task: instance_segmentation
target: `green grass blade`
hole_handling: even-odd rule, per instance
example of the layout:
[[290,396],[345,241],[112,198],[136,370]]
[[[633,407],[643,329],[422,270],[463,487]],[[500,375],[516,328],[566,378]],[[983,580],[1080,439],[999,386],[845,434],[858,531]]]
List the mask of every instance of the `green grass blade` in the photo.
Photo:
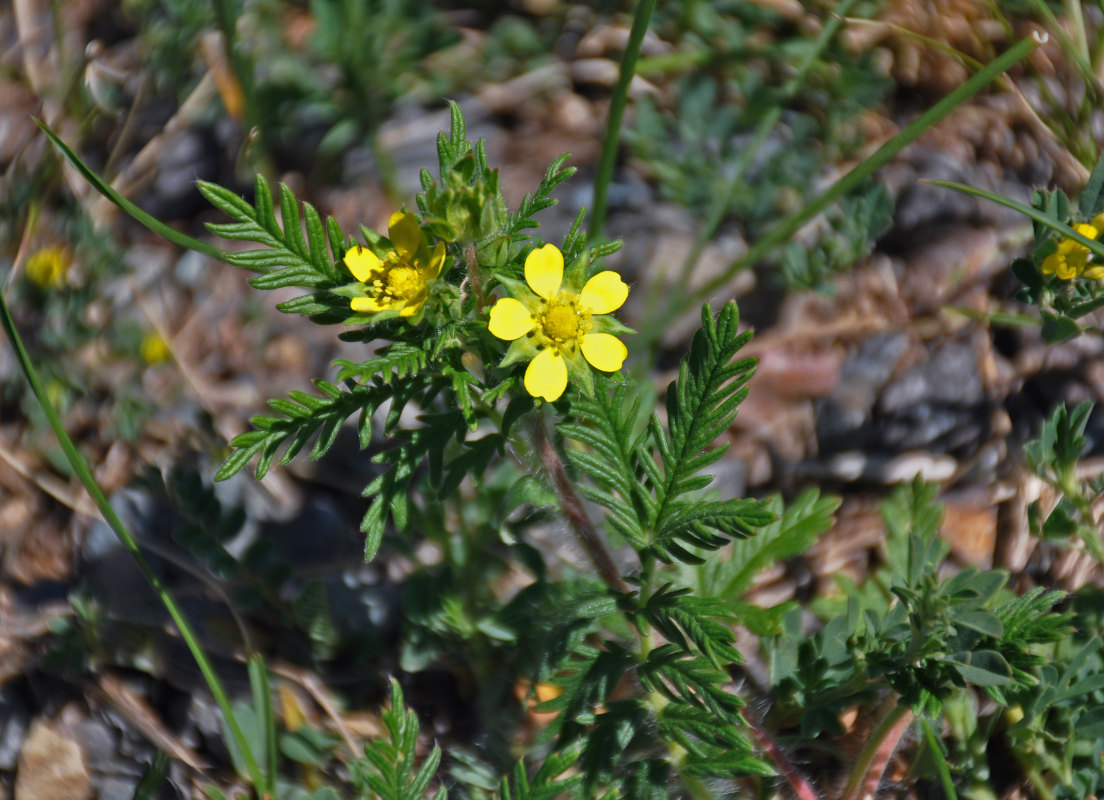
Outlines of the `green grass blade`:
[[[819,196],[790,216],[753,245],[745,255],[692,295],[689,300],[695,303],[703,301],[727,283],[736,273],[754,264],[775,248],[789,240],[802,225],[852,190],[948,114],[1014,65],[1032,53],[1042,43],[1034,35],[1021,40],[903,129]],[[679,303],[672,311],[676,313],[682,308]],[[660,330],[664,327],[658,324],[653,330]]]
[[128,552],[163,604],[196,662],[244,757],[249,775],[255,786],[264,786],[264,777],[240,727],[233,714],[228,696],[196,636],[166,587],[142,554],[135,540],[119,518],[96,481],[90,467],[65,430],[44,388],[19,335],[5,299],[0,293],[0,325],[8,336],[20,366],[30,385],[71,467],[86,489],[107,523]]
[[1095,255],[1104,260],[1104,244],[1086,237],[1077,232],[1073,228],[1058,221],[1039,210],[1001,195],[985,190],[954,182],[937,180],[929,180],[922,182],[952,189],[969,195],[978,196],[1017,211],[1050,228],[1062,236],[1076,241],[1085,246]]
[[260,794],[274,796],[278,771],[279,752],[277,746],[276,724],[268,675],[263,657],[257,652],[250,656],[248,663],[248,672],[255,709],[264,736],[265,748],[264,770],[266,774],[267,783],[261,789]]
[[655,0],[639,0],[635,13],[628,42],[621,61],[619,79],[612,95],[605,134],[596,175],[590,221],[588,229],[589,239],[593,245],[602,235],[607,207],[609,184],[611,180],[619,142],[624,111],[627,103],[629,87],[635,72],[641,46],[655,6]]
[[[832,40],[855,0],[842,0],[839,6],[831,12],[825,25],[810,50],[798,65],[795,72],[783,87],[777,101],[761,119],[749,144],[741,152],[735,164],[734,172],[725,189],[714,196],[705,214],[705,221],[696,234],[693,245],[682,266],[683,285],[687,285],[692,270],[698,263],[706,247],[716,232],[740,190],[746,187],[744,179],[748,170],[758,155],[768,136],[780,119],[784,104],[794,96],[804,83],[806,75]],[[652,319],[658,302],[665,304],[670,301],[669,288],[656,283],[648,300],[646,318]]]
[[94,171],[53,131],[42,120],[34,119],[37,125],[77,171],[99,192],[141,224],[173,243],[185,248],[193,250],[217,260],[225,261],[225,253],[211,245],[182,233],[161,222],[122,196]]

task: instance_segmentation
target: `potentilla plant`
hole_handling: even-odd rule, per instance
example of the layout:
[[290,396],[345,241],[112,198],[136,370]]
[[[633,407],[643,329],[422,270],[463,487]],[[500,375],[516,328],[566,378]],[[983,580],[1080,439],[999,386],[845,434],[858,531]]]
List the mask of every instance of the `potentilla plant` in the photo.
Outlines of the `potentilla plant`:
[[[354,419],[362,450],[377,445],[378,476],[365,488],[365,558],[375,559],[387,535],[427,538],[441,546],[446,561],[436,573],[417,573],[424,607],[410,608],[409,631],[462,643],[481,665],[480,689],[494,689],[492,665],[524,678],[550,720],[497,790],[498,798],[725,796],[737,785],[766,796],[779,779],[804,800],[818,794],[739,696],[732,678],[743,660],[733,632],[742,624],[774,643],[771,684],[798,699],[803,733],[835,728],[844,706],[880,703],[882,715],[841,796],[874,794],[893,750],[914,719],[919,719],[946,789],[954,788],[930,724],[953,692],[981,685],[997,702],[1035,682],[1040,650],[1066,634],[1068,617],[1053,612],[1059,593],[1005,602],[998,572],[940,579],[934,494],[916,489],[907,514],[924,524],[868,609],[856,598],[845,615],[816,638],[803,635],[786,609],[758,609],[744,596],[758,571],[807,547],[829,526],[837,501],[809,491],[793,503],[710,496],[708,469],[726,454],[723,439],[747,393],[756,362],[738,356],[752,335],[741,329],[736,304],[702,308],[702,325],[665,396],[662,414],[644,408],[644,394],[622,372],[634,333],[617,318],[632,288],[602,262],[620,243],[586,241],[580,214],[562,242],[536,240],[534,215],[553,204],[552,191],[574,171],[557,157],[534,192],[509,212],[481,142],[468,142],[460,109],[453,103],[451,133],[438,135],[438,175],[423,169],[416,206],[392,214],[385,234],[363,227],[353,237],[281,186],[278,199],[260,176],[252,204],[217,184],[199,183],[203,194],[234,221],[209,226],[218,236],[261,246],[229,253],[193,239],[182,243],[259,274],[250,281],[258,289],[297,287],[305,291],[277,307],[320,324],[341,325],[340,338],[372,346],[368,359],[336,362],[336,377],[269,402],[277,415],[255,417],[215,477],[225,480],[253,463],[258,477],[309,448],[309,458],[324,457],[348,419]],[[392,798],[444,797],[440,749],[418,759],[418,724],[395,683],[384,737],[369,744],[350,770],[357,796]],[[300,796],[281,789],[271,695],[260,658],[251,658],[252,713],[235,712],[186,622],[152,572],[147,570],[209,681],[241,757],[241,771],[260,796]],[[519,525],[471,524],[465,513],[499,497],[511,509],[542,506],[564,521],[590,560],[589,574],[550,569]],[[533,582],[499,608],[486,588],[488,569],[472,568],[473,552],[511,562]],[[121,199],[50,133],[90,182],[145,223],[178,242],[184,238]],[[141,565],[145,563],[84,466],[82,479]],[[404,660],[431,659],[430,648],[407,647]],[[18,341],[2,303],[4,328]],[[615,560],[614,545],[632,551]]]

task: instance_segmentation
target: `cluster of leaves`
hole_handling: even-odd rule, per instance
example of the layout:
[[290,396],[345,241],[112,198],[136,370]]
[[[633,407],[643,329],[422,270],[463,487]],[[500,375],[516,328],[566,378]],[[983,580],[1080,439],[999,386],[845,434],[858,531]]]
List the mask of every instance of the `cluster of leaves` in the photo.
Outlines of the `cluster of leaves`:
[[746,393],[755,363],[754,359],[731,360],[751,338],[750,332],[738,332],[739,318],[735,303],[728,303],[715,320],[708,306],[702,310],[702,328],[692,341],[690,354],[681,364],[678,380],[669,387],[666,397],[667,430],[655,414],[644,432],[634,432],[640,401],[630,402],[630,388],[624,383],[598,390],[593,398],[575,403],[572,410],[576,419],[560,425],[559,432],[589,448],[569,450],[570,461],[595,484],[582,490],[585,497],[608,508],[610,526],[634,546],[643,558],[657,558],[664,562],[700,563],[703,559],[689,548],[716,550],[733,538],[749,537],[757,526],[771,521],[759,502],[739,499],[709,500],[698,495],[713,479],[700,471],[722,458],[727,445],[712,445],[729,428]]
[[[358,433],[362,449],[370,444],[375,412],[387,404],[383,434],[395,437],[396,445],[376,458],[388,467],[365,491],[374,500],[363,521],[368,557],[377,551],[389,518],[404,529],[409,515],[408,486],[422,463],[428,463],[432,483],[447,496],[467,473],[479,474],[503,448],[513,422],[532,405],[522,399],[505,408],[498,431],[469,443],[466,439],[514,382],[510,376],[494,380],[493,356],[486,356],[488,381],[481,381],[462,359],[467,347],[481,338],[481,328],[471,317],[477,299],[459,291],[441,292],[425,313],[433,325],[419,328],[388,321],[348,332],[343,338],[369,341],[378,337],[391,340],[371,358],[358,363],[341,361],[337,384],[317,379],[318,396],[298,391],[269,403],[281,416],[255,416],[254,429],[233,440],[235,451],[215,476],[226,480],[259,455],[256,474],[263,477],[281,450],[280,463],[287,464],[313,439],[311,459],[320,458],[332,445],[345,419],[359,414]],[[261,290],[296,286],[309,292],[279,304],[279,310],[307,316],[319,324],[360,321],[339,291],[353,280],[340,260],[358,242],[347,237],[333,218],[323,220],[310,204],[299,205],[288,187],[280,187],[281,226],[268,184],[258,176],[254,204],[215,184],[200,183],[202,193],[236,222],[209,226],[213,232],[225,238],[259,243],[262,248],[226,255],[231,264],[261,272],[250,283]],[[493,265],[521,256],[526,229],[535,226],[532,214],[551,204],[551,190],[574,171],[562,168],[563,158],[555,162],[534,194],[525,198],[515,215],[505,214],[496,172],[488,167],[481,142],[474,147],[466,139],[463,118],[454,104],[452,133],[438,136],[439,180],[423,172],[424,192],[417,198],[430,228],[448,241],[449,263],[468,258],[470,250]],[[405,406],[412,403],[423,411],[421,428],[398,430]],[[576,226],[564,248],[569,258],[584,255],[583,237]],[[365,243],[379,242],[380,235],[361,227]],[[611,250],[606,246],[585,253],[590,261]]]
[[814,289],[823,290],[830,286],[829,279],[834,275],[849,270],[851,266],[870,253],[874,242],[891,229],[894,203],[885,185],[868,180],[864,187],[844,197],[825,216],[826,229],[810,247],[795,241],[784,247],[780,268],[782,278],[787,285],[796,289]]
[[[581,746],[581,764],[590,792],[600,785],[625,785],[626,796],[646,797],[663,791],[674,765],[685,779],[770,773],[770,768],[754,757],[740,717],[741,701],[729,691],[727,668],[741,659],[732,645],[734,618],[721,602],[668,583],[654,587],[651,573],[657,561],[702,564],[702,554],[752,534],[755,527],[771,520],[759,501],[710,499],[700,494],[713,479],[702,471],[722,457],[725,447],[712,447],[734,418],[755,362],[733,359],[750,336],[739,331],[736,305],[728,303],[716,317],[705,307],[702,327],[666,396],[666,427],[656,413],[643,431],[635,430],[641,401],[631,399],[626,384],[599,380],[594,397],[574,402],[570,419],[558,425],[560,433],[580,446],[567,450],[571,463],[591,481],[580,489],[584,497],[607,508],[609,527],[633,546],[645,567],[636,593],[622,596],[614,606],[587,601],[541,650],[562,656],[546,660],[543,671],[563,689],[560,694],[537,708],[558,713],[548,732],[560,747]],[[641,631],[656,631],[667,643],[650,645],[652,633],[644,634],[645,645],[638,653],[618,638],[580,638],[581,633],[618,608]],[[618,696],[618,688],[631,675],[646,690],[642,696]],[[656,750],[658,740],[687,754],[677,765]]]
[[[865,109],[878,102],[891,83],[865,60],[831,42],[819,56],[792,97],[779,88],[788,72],[812,42],[804,37],[790,38],[781,25],[777,39],[749,35],[778,20],[762,9],[730,4],[700,5],[670,22],[671,34],[692,51],[701,48],[702,58],[693,62],[697,69],[677,79],[676,107],[662,109],[649,97],[638,103],[635,126],[626,135],[635,155],[649,167],[659,184],[661,194],[689,208],[696,219],[718,213],[739,223],[750,238],[756,238],[793,207],[811,185],[856,147],[854,119]],[[791,287],[821,287],[831,274],[849,268],[888,227],[893,209],[884,186],[872,184],[861,194],[838,205],[826,219],[816,242],[792,245],[782,253],[782,277]],[[756,128],[764,118],[781,111],[777,124],[765,141],[757,142]],[[728,200],[727,208],[714,209],[718,196]],[[665,29],[661,13],[658,28]]]
[[1093,503],[1104,491],[1104,482],[1099,477],[1092,481],[1083,481],[1078,476],[1078,462],[1090,445],[1085,431],[1094,406],[1090,401],[1083,401],[1070,412],[1063,403],[1056,408],[1049,419],[1044,421],[1039,436],[1026,444],[1024,450],[1029,465],[1034,473],[1060,492],[1058,502],[1046,512],[1037,500],[1029,506],[1029,521],[1033,533],[1048,539],[1067,541],[1072,537],[1077,537],[1098,560],[1104,561],[1104,547],[1098,526],[1094,522]]
[[[918,714],[940,714],[949,705],[952,722],[962,719],[963,703],[976,703],[966,689],[975,686],[1005,708],[1026,697],[1045,697],[1044,704],[1056,698],[1040,689],[1062,683],[1052,662],[1054,650],[1072,634],[1072,613],[1053,610],[1065,595],[1036,589],[1017,597],[1004,590],[1007,573],[966,569],[949,578],[938,575],[947,547],[936,535],[943,511],[936,501],[937,487],[916,483],[898,488],[882,510],[887,529],[887,566],[862,587],[840,580],[846,595],[846,613],[834,615],[824,628],[809,638],[801,637],[796,613],[784,620],[787,634],[769,641],[771,681],[780,704],[774,711],[776,725],[799,724],[802,737],[812,737],[825,730],[835,735],[842,733],[839,712],[858,703],[873,703],[887,696]],[[964,736],[981,736],[975,724],[969,730]]]
[[[201,36],[218,26],[235,37],[237,30],[250,29],[251,36],[231,43],[238,63],[233,64],[246,103],[245,118],[260,129],[266,142],[282,159],[293,159],[303,152],[311,152],[318,160],[315,170],[335,164],[338,157],[373,134],[390,113],[396,101],[418,90],[434,98],[450,92],[456,85],[447,70],[432,70],[428,58],[457,44],[461,37],[430,2],[314,0],[307,4],[268,0],[244,4],[230,0],[127,0],[123,10],[135,22],[145,61],[160,90],[189,91],[204,73],[197,57]],[[288,15],[298,15],[311,31],[298,48],[287,47]],[[302,148],[304,134],[312,139],[310,148]]]
[[1092,796],[1100,791],[1104,764],[1104,663],[1101,653],[1102,640],[1091,633],[1098,629],[1099,611],[1090,607],[1095,603],[1090,597],[1073,598],[1072,605],[1077,614],[1080,630],[1064,638],[1051,652],[1050,661],[1037,669],[1037,683],[1009,691],[1009,706],[983,709],[976,697],[964,691],[950,698],[944,707],[949,725],[951,757],[968,797],[991,792],[995,771],[985,757],[994,739],[1011,755],[1035,787],[1053,787],[1051,796],[1065,800]]

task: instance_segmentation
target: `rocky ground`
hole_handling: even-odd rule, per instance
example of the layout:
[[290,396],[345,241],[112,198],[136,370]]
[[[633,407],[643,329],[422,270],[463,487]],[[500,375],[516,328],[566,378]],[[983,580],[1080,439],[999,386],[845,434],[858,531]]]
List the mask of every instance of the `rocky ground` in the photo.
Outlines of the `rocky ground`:
[[[1091,337],[1046,347],[1035,328],[991,326],[976,317],[995,311],[1020,312],[1007,266],[1030,239],[1030,226],[1015,213],[918,182],[926,178],[958,180],[1024,199],[1040,184],[1076,191],[1088,173],[1038,117],[1038,87],[1067,88],[1061,51],[1053,43],[1037,53],[1034,74],[976,97],[902,153],[879,175],[897,204],[892,226],[869,255],[822,292],[784,291],[769,269],[740,273],[712,299],[736,298],[756,335],[750,349],[761,362],[718,472],[724,492],[758,495],[816,484],[844,497],[835,526],[806,556],[761,580],[756,601],[765,604],[832,591],[835,575],[862,577],[876,560],[883,529],[876,507],[890,485],[917,475],[940,484],[947,514],[943,530],[956,564],[1006,567],[1022,587],[1043,585],[1070,590],[1102,582],[1097,564],[1083,553],[1040,546],[1028,535],[1026,506],[1049,492],[1026,468],[1021,447],[1056,403],[1104,397],[1104,343]],[[241,637],[222,618],[219,582],[164,533],[181,515],[172,498],[202,491],[183,477],[165,487],[174,465],[209,478],[217,464],[215,444],[243,431],[266,400],[327,374],[335,357],[363,358],[363,347],[273,310],[280,297],[257,296],[241,273],[178,250],[131,223],[56,160],[29,117],[43,118],[111,171],[114,185],[143,207],[194,233],[216,217],[194,190],[195,177],[233,184],[243,126],[231,116],[208,113],[220,86],[203,81],[182,104],[144,92],[133,26],[117,24],[108,0],[66,1],[60,32],[50,25],[49,3],[19,0],[0,9],[0,257],[16,287],[32,250],[71,231],[72,196],[122,260],[95,280],[96,297],[81,302],[78,333],[57,320],[76,307],[52,297],[15,308],[30,345],[61,352],[50,333],[75,344],[54,371],[81,376],[67,397],[66,420],[117,506],[197,618],[208,621],[214,654],[240,680]],[[55,444],[25,398],[14,361],[5,348],[0,365],[0,799],[69,800],[128,798],[155,749],[172,755],[172,784],[189,797],[195,774],[228,763],[215,711],[190,660],[74,478],[60,464]],[[550,158],[569,150],[581,172],[564,186],[541,234],[555,242],[587,201],[627,17],[578,12],[548,62],[488,84],[466,86],[459,97],[472,137],[482,136],[513,202],[536,185]],[[351,442],[320,463],[295,462],[258,483],[243,474],[218,488],[219,513],[240,506],[246,519],[234,548],[263,537],[300,580],[339,575],[347,615],[393,633],[400,613],[403,558],[363,565],[357,530],[370,469]],[[633,284],[625,322],[640,329],[674,284],[704,285],[748,247],[737,222],[723,224],[689,277],[679,271],[701,220],[663,196],[647,167],[626,153],[615,178],[607,232],[625,245],[608,263]],[[848,47],[871,51],[896,88],[858,121],[871,148],[966,76],[959,64],[893,31],[896,24],[937,38],[980,58],[1011,41],[971,3],[919,4],[898,0],[882,7],[879,24],[846,28]],[[377,150],[348,154],[344,180],[327,181],[290,157],[277,156],[279,178],[344,225],[383,228],[394,205],[417,190],[417,169],[433,163],[435,134],[448,125],[441,102],[400,103],[379,130]],[[271,667],[322,724],[348,740],[379,728],[370,708],[381,685],[361,686],[353,663],[320,677],[277,648]],[[412,675],[410,696],[442,737],[463,726],[466,710],[444,681]],[[650,379],[662,390],[698,323],[691,308],[661,334]],[[57,84],[67,54],[84,89],[118,88],[123,98],[74,119]],[[119,328],[154,332],[167,346],[167,359],[122,358]],[[76,641],[77,597],[97,598],[99,642]],[[120,436],[120,386],[146,407],[129,434]],[[819,24],[798,5],[779,1],[772,8],[799,29]],[[633,93],[665,97],[675,84],[660,77],[638,80]],[[272,619],[250,620],[263,647],[280,632]],[[26,209],[44,185],[38,227],[28,233]],[[452,11],[474,48],[483,33]],[[1104,417],[1093,415],[1091,438],[1104,443]],[[214,50],[207,60],[212,77],[226,68]],[[1094,454],[1084,469],[1104,472],[1104,460]],[[78,251],[72,289],[81,289],[81,256]],[[363,701],[339,712],[338,695]],[[539,3],[521,3],[522,13],[540,16]],[[144,630],[142,642],[112,640]],[[1099,113],[1087,123],[1098,140]]]

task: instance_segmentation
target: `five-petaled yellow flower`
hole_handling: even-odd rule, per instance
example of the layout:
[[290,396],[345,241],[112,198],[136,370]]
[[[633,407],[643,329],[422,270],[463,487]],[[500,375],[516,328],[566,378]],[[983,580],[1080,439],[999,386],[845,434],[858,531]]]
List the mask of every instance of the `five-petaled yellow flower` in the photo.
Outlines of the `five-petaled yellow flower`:
[[531,360],[524,376],[524,385],[529,394],[552,402],[564,393],[570,371],[589,384],[590,379],[588,363],[599,371],[614,372],[620,369],[627,355],[627,347],[612,334],[628,330],[606,315],[621,307],[628,295],[628,287],[616,272],[606,270],[593,275],[582,287],[564,286],[564,257],[555,245],[547,244],[528,253],[524,267],[527,286],[517,281],[501,280],[514,297],[500,298],[490,312],[489,329],[494,336],[513,343],[502,362],[502,366],[525,359]]
[[416,215],[408,212],[396,212],[389,220],[388,236],[393,249],[382,258],[367,248],[355,247],[345,255],[344,263],[355,278],[364,285],[364,296],[351,297],[351,307],[353,311],[369,313],[393,312],[402,317],[411,317],[419,311],[428,297],[430,284],[440,276],[445,260],[445,244],[439,240],[432,251],[423,237]]
[[[1059,243],[1056,251],[1043,260],[1041,268],[1044,275],[1056,275],[1061,280],[1071,280],[1078,276],[1094,279],[1104,278],[1104,264],[1094,264],[1090,262],[1092,254],[1088,247],[1072,239],[1063,238]],[[1073,226],[1074,230],[1087,238],[1095,240],[1104,228],[1104,213],[1094,218],[1091,224],[1081,223]]]

